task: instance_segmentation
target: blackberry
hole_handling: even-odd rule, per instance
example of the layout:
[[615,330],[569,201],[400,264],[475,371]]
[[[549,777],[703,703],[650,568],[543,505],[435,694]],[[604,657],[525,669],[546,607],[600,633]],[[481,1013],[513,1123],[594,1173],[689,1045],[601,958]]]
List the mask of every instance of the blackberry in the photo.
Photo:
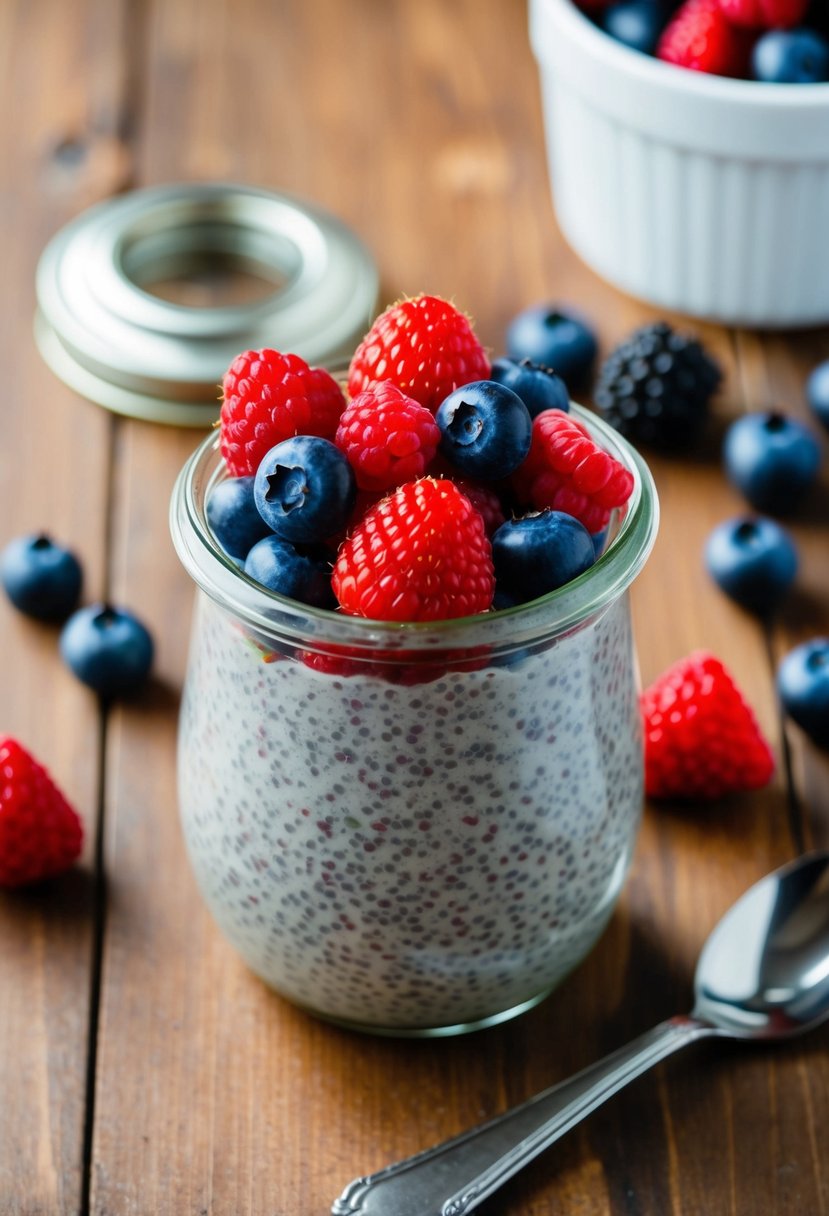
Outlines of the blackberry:
[[610,424],[632,441],[659,447],[678,447],[694,440],[701,430],[707,416],[709,403],[722,378],[721,369],[695,338],[675,332],[666,322],[658,322],[639,329],[612,351],[600,369],[594,396],[596,408]]

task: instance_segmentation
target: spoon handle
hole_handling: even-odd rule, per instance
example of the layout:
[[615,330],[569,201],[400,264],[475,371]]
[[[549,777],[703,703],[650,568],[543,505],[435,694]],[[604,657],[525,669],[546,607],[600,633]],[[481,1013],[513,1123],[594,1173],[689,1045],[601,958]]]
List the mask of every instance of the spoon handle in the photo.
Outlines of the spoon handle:
[[710,1025],[694,1017],[676,1017],[660,1024],[588,1068],[479,1127],[367,1177],[355,1179],[332,1206],[332,1216],[457,1216],[464,1216],[523,1167],[624,1086],[670,1054],[700,1038],[717,1033]]

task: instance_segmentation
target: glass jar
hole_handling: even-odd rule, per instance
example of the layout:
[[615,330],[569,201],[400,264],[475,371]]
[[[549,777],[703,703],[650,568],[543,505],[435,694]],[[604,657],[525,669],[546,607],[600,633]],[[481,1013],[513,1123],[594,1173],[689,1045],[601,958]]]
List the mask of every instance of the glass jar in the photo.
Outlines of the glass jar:
[[208,437],[183,468],[172,497],[171,526],[178,555],[199,587],[181,715],[178,758],[180,808],[185,840],[199,886],[220,928],[252,969],[289,1000],[324,1018],[373,1032],[416,1035],[458,1033],[512,1017],[543,999],[588,953],[610,918],[631,860],[643,803],[643,753],[628,590],[653,545],[659,513],[652,478],[638,454],[600,420],[576,407],[574,413],[635,478],[633,493],[596,565],[569,584],[530,604],[457,621],[383,624],[312,608],[266,592],[243,574],[212,538],[204,511],[210,490],[225,474],[216,436]]

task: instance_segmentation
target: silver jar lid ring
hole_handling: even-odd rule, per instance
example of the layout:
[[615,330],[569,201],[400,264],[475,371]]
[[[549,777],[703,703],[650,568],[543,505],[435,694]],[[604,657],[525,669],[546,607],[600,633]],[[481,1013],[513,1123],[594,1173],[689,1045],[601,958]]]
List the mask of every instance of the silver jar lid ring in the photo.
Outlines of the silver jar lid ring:
[[[373,318],[378,292],[378,274],[370,254],[354,234],[331,215],[288,196],[242,186],[214,183],[165,186],[133,192],[94,206],[60,231],[44,250],[38,266],[35,334],[43,357],[60,378],[83,395],[118,413],[179,425],[207,427],[217,418],[219,383],[230,362],[241,350],[269,346],[299,354],[311,364],[334,367],[346,361]],[[217,259],[275,284],[264,298],[203,308],[174,303],[151,293],[147,286]]]

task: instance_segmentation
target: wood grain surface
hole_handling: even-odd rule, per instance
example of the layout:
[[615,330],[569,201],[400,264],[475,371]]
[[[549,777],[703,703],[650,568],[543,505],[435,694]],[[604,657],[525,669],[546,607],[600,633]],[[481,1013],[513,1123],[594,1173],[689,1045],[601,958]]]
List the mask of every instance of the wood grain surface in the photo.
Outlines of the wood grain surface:
[[[561,240],[549,201],[536,70],[528,44],[525,6],[512,0],[235,0],[3,0],[0,11],[3,262],[0,344],[5,368],[0,449],[2,536],[46,529],[73,546],[85,562],[85,598],[128,604],[152,626],[158,646],[155,680],[143,697],[104,716],[58,661],[56,629],[32,624],[1,603],[0,733],[16,734],[42,758],[84,816],[88,838],[81,867],[43,890],[0,896],[0,1212],[5,1216],[323,1216],[348,1179],[452,1135],[565,1077],[664,1017],[689,1007],[694,961],[708,931],[733,899],[764,873],[808,847],[829,847],[829,760],[780,719],[773,688],[774,664],[793,644],[829,628],[829,489],[824,482],[791,524],[803,557],[797,592],[770,633],[725,600],[703,573],[702,546],[711,526],[744,507],[719,467],[719,437],[731,417],[774,404],[806,418],[803,383],[810,366],[829,355],[829,331],[776,336],[673,321],[699,333],[727,373],[706,448],[689,459],[652,459],[662,505],[662,531],[633,597],[643,681],[689,650],[704,646],[726,658],[774,744],[779,772],[768,790],[709,808],[649,807],[623,902],[595,952],[550,1000],[515,1022],[462,1039],[411,1043],[358,1036],[312,1020],[267,990],[240,962],[209,919],[188,868],[176,814],[175,723],[185,669],[192,591],[168,541],[167,510],[174,477],[198,436],[114,417],[72,394],[43,367],[31,338],[35,263],[48,237],[92,201],[140,184],[224,178],[291,192],[333,210],[369,244],[381,268],[384,301],[423,290],[450,296],[474,315],[482,340],[500,354],[509,318],[539,299],[573,303],[594,319],[604,351],[655,314],[595,278]],[[829,1037],[823,1032],[778,1050],[702,1047],[659,1067],[592,1117],[480,1210],[505,1216],[825,1216],[829,1211]]]

